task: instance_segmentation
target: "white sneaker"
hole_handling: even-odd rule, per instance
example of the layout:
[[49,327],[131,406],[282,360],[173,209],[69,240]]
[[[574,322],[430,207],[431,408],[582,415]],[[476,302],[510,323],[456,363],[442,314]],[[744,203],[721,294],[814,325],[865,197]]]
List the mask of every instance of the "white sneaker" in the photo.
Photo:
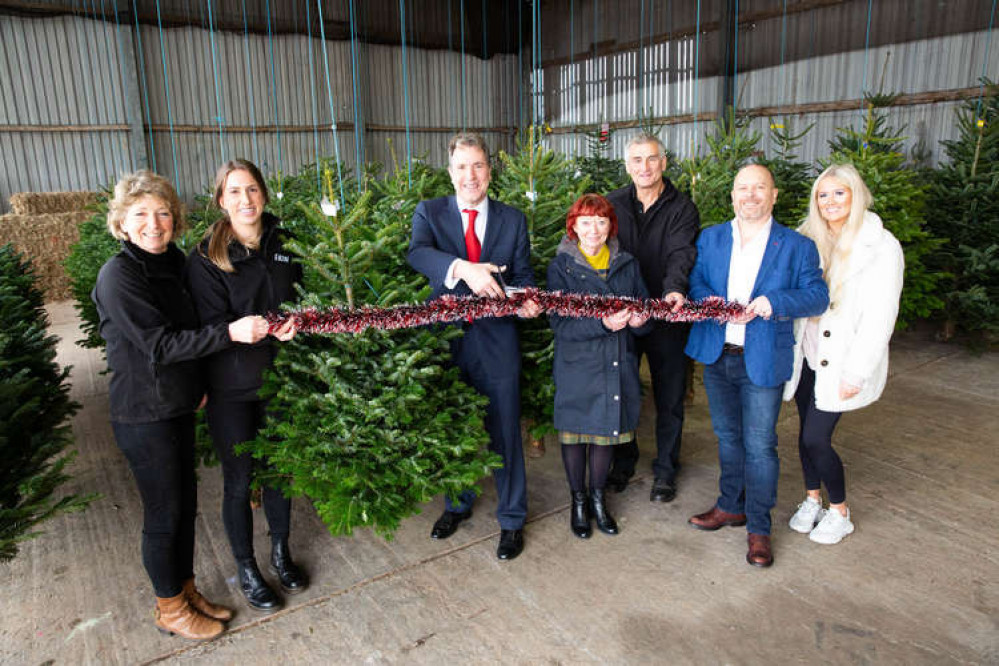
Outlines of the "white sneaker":
[[814,542],[827,545],[832,545],[838,543],[845,537],[853,532],[855,528],[849,517],[849,508],[845,518],[838,510],[830,509],[819,523],[810,533],[809,538]]
[[806,534],[811,532],[815,526],[824,516],[826,510],[822,508],[820,501],[816,500],[811,497],[806,497],[790,520],[789,525],[792,529],[800,533]]

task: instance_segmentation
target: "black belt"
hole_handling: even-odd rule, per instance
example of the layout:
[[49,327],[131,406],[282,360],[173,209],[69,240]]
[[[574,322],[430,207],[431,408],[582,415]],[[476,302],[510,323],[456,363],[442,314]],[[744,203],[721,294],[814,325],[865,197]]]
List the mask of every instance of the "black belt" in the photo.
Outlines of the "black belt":
[[730,343],[724,343],[723,348],[723,353],[734,355],[744,355],[744,347]]

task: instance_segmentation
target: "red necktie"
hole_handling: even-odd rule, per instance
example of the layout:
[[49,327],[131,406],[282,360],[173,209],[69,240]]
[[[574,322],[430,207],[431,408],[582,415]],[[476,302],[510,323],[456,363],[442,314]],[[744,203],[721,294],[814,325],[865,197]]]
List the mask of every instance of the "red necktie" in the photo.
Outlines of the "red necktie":
[[468,214],[468,225],[465,234],[465,240],[467,253],[469,261],[475,263],[479,262],[481,254],[481,245],[475,232],[475,221],[479,211],[472,209],[464,209],[461,211]]

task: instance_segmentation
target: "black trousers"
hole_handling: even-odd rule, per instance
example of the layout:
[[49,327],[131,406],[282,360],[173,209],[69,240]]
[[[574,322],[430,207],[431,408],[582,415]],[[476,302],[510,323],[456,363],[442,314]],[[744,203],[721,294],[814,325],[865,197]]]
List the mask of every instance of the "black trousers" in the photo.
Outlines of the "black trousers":
[[[207,408],[207,420],[216,451],[222,466],[224,482],[222,517],[234,558],[240,560],[254,558],[253,537],[253,518],[250,504],[252,475],[255,462],[250,453],[236,454],[235,445],[255,439],[264,421],[266,403],[262,401],[234,402],[209,401]],[[291,501],[275,488],[264,488],[262,494],[263,505],[272,539],[287,537],[289,533]]]
[[197,492],[194,449],[195,435],[193,414],[189,414],[167,420],[138,424],[112,423],[112,429],[118,446],[127,459],[141,496],[144,514],[141,549],[143,564],[151,581],[157,597],[168,598],[181,594],[183,582],[194,575],[193,570]]
[[[669,323],[657,323],[648,335],[636,338],[640,363],[642,354],[648,358],[656,413],[656,433],[657,455],[651,464],[655,478],[673,482],[680,465],[679,460],[683,427],[687,361],[684,351],[690,328],[689,324]],[[630,478],[634,474],[639,455],[638,440],[614,446],[615,454],[612,475],[616,477]]]
[[845,477],[842,461],[832,446],[832,435],[842,413],[821,411],[815,406],[814,391],[816,376],[806,361],[803,361],[802,373],[795,395],[799,418],[799,453],[803,470],[806,490],[819,490],[822,484],[826,485],[829,501],[834,504],[845,503]]

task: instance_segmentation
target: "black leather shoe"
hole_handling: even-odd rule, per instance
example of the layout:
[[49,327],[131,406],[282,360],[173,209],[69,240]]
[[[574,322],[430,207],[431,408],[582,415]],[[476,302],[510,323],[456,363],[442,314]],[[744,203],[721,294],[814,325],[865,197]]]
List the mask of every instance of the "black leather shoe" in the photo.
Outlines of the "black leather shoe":
[[570,513],[570,524],[573,534],[579,538],[586,539],[590,537],[592,533],[587,493],[583,490],[582,492],[571,492],[572,505]]
[[281,587],[287,594],[298,594],[308,588],[308,578],[304,573],[293,561],[290,554],[287,537],[280,539],[272,540],[272,551],[269,569],[273,574],[277,576]]
[[675,483],[657,477],[653,482],[650,494],[650,501],[666,503],[673,501],[676,496],[676,488]]
[[522,528],[513,530],[501,530],[500,540],[497,552],[497,557],[501,560],[511,560],[516,558],[522,552],[524,545]]
[[263,578],[254,558],[237,561],[241,590],[248,603],[252,608],[264,612],[273,612],[278,610],[283,606],[283,602]]
[[606,484],[606,489],[616,493],[621,493],[627,488],[631,475],[622,473],[612,470],[608,476]]
[[472,514],[471,510],[464,512],[454,512],[445,510],[435,523],[431,532],[431,538],[436,539],[446,539],[453,535],[462,521],[470,518]]
[[604,489],[591,489],[590,494],[590,502],[592,514],[595,520],[598,529],[602,532],[609,535],[616,535],[619,531],[615,519],[611,516],[607,510],[604,499]]

